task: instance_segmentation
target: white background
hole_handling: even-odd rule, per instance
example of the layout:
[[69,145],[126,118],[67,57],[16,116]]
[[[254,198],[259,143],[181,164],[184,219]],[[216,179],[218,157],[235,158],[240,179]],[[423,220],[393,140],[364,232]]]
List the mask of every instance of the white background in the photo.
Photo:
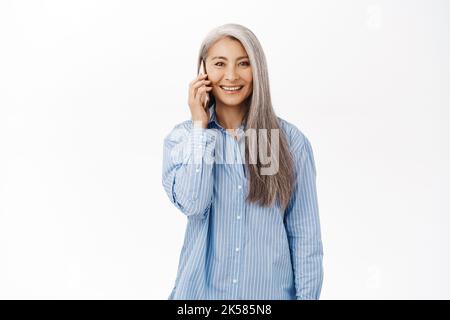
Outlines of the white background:
[[446,1],[157,1],[0,1],[0,299],[167,299],[174,283],[187,219],[170,202],[161,185],[163,138],[176,124],[190,118],[187,97],[188,84],[196,76],[196,59],[201,41],[210,29],[228,22],[240,23],[251,29],[262,43],[268,62],[272,98],[276,114],[298,126],[311,141],[316,162],[318,195],[324,246],[324,280],[321,299],[450,299],[450,202],[445,197],[450,189],[450,39],[450,4]]

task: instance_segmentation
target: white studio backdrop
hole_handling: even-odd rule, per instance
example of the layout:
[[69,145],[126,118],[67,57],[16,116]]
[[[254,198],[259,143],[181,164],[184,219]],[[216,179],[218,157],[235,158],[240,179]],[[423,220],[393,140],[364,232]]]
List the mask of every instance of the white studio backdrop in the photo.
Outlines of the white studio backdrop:
[[167,299],[174,283],[187,219],[170,202],[161,185],[163,138],[176,124],[190,118],[187,97],[188,84],[196,75],[196,60],[201,40],[212,27],[231,22],[243,24],[252,30],[260,40],[267,56],[273,105],[278,115],[298,126],[312,143],[317,169],[317,184],[324,250],[324,280],[321,299],[450,299],[450,204],[447,195],[450,188],[450,62],[450,3],[446,1],[259,1],[47,1],[5,1],[0,1],[0,299]]

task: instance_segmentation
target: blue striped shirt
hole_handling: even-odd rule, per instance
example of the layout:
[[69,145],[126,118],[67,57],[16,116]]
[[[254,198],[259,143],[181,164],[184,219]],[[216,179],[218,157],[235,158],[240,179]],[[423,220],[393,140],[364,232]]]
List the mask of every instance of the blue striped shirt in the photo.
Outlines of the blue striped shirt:
[[316,190],[316,171],[311,144],[304,134],[294,125],[278,117],[281,129],[286,135],[290,149],[294,157],[296,184],[287,208],[283,213],[277,203],[272,207],[263,207],[258,204],[244,202],[248,190],[244,158],[244,124],[237,130],[238,140],[217,123],[214,104],[210,108],[210,119],[207,129],[195,126],[191,119],[176,125],[164,140],[162,184],[170,200],[188,219],[174,287],[167,299],[174,300],[182,299],[191,300],[250,300],[263,299],[268,300],[319,299],[323,278],[323,251]]

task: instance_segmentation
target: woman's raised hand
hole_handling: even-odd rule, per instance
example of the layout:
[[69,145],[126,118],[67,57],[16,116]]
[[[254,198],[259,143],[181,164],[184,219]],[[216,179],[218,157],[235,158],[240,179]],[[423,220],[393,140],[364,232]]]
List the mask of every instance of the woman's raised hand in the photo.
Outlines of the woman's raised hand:
[[207,79],[207,74],[199,74],[194,80],[190,82],[189,87],[189,94],[188,103],[191,111],[192,121],[196,124],[197,122],[200,123],[203,128],[207,128],[207,126],[209,119],[209,111],[206,106],[203,105],[207,95],[213,88],[208,85],[212,82]]

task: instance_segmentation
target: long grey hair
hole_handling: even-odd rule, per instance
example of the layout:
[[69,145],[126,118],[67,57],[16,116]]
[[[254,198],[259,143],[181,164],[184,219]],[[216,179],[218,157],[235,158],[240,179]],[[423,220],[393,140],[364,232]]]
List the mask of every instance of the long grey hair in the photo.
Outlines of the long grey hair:
[[[272,129],[278,132],[278,141],[273,143],[278,143],[278,154],[275,158],[271,155],[272,161],[279,161],[277,174],[261,174],[261,171],[267,163],[261,161],[260,155],[251,163],[245,162],[245,168],[249,185],[249,190],[246,200],[250,202],[258,203],[263,206],[270,207],[277,201],[283,213],[288,204],[294,187],[294,167],[293,158],[290,152],[286,138],[280,127],[279,121],[272,107],[266,58],[260,42],[251,30],[239,24],[229,23],[215,28],[208,33],[201,45],[198,58],[198,70],[200,70],[202,59],[206,61],[209,48],[219,40],[226,37],[239,41],[247,52],[252,70],[253,82],[253,91],[246,102],[249,107],[244,119],[244,126],[246,133],[250,128],[260,133],[260,129],[267,129],[267,134],[264,142],[272,151]],[[245,160],[251,157],[249,146],[256,146],[259,151],[262,140],[256,138],[260,135],[247,135],[249,143],[245,143]],[[216,101],[211,93],[210,106]]]

